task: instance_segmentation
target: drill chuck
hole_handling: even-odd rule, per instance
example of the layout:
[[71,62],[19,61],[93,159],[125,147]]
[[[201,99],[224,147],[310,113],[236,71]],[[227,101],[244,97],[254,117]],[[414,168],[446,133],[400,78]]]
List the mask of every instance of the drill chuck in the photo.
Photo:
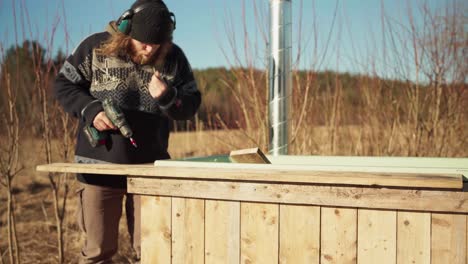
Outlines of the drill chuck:
[[121,110],[111,99],[107,98],[103,101],[103,107],[105,112],[107,116],[115,126],[119,129],[121,133],[124,137],[128,138],[132,137],[133,133],[130,127],[125,118],[124,114]]
[[133,132],[132,131],[128,125],[128,124],[126,125],[122,125],[124,126],[119,127],[121,133],[124,137],[129,138],[133,136]]

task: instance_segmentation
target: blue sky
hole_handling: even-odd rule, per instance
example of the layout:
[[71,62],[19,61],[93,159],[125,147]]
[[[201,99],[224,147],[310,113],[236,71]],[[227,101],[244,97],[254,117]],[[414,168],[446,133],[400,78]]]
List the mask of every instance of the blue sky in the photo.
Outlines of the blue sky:
[[[392,58],[384,59],[382,27],[382,5],[386,16],[402,25],[408,25],[408,11],[411,7],[416,22],[421,24],[422,16],[416,11],[421,3],[427,3],[432,10],[442,7],[453,0],[292,0],[293,12],[293,56],[297,56],[299,39],[299,18],[302,13],[302,37],[300,42],[303,49],[301,62],[298,67],[320,70],[329,69],[341,71],[359,72],[368,71],[370,57],[384,68],[383,63],[392,64]],[[262,36],[262,30],[267,30],[268,20],[269,0],[166,0],[169,9],[176,14],[177,28],[174,35],[174,41],[182,47],[194,68],[202,68],[222,66],[228,67],[232,65],[237,66],[233,50],[229,44],[229,33],[235,32],[238,53],[244,63],[244,39],[242,31],[243,9],[245,13],[247,30],[249,34],[249,56],[254,57],[256,67],[265,66],[267,52]],[[60,48],[69,53],[85,37],[93,32],[102,31],[107,23],[118,18],[134,1],[127,0],[0,0],[0,43],[6,48],[15,42],[15,23],[17,28],[19,44],[24,39],[36,39],[46,47],[51,46],[54,53]],[[51,42],[52,30],[57,24],[53,42]],[[258,11],[258,19],[255,19],[254,2]],[[13,15],[13,2],[16,10],[16,21]],[[229,24],[234,24],[234,30],[230,30]],[[28,10],[29,16],[24,14],[24,10]]]

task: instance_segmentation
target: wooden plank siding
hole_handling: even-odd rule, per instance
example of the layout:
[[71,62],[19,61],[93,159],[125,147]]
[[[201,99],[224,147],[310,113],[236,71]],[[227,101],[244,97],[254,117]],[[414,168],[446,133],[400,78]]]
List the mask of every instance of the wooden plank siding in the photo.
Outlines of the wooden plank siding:
[[401,212],[397,212],[397,264],[419,264],[430,263],[431,259],[431,213],[409,212]]
[[172,198],[172,264],[199,263],[204,263],[204,245],[205,239],[204,235],[205,215],[204,200],[196,199]]
[[376,263],[383,264],[392,264],[396,263],[396,243],[397,245],[396,236],[397,235],[396,228],[397,224],[396,217],[396,211],[373,210],[363,209],[358,209],[358,240],[357,244],[358,246],[358,263],[363,264],[372,264]]
[[280,253],[280,264],[298,264],[319,263],[320,253],[320,207],[316,206],[282,205],[280,205],[280,239],[279,243]]
[[279,239],[279,204],[241,203],[241,263],[250,263],[265,264],[278,263]]
[[206,200],[205,205],[205,264],[216,264],[220,263],[231,264],[238,264],[240,260],[240,203],[238,202],[217,201],[213,200]]
[[351,264],[356,263],[357,259],[357,210],[348,208],[337,208],[321,207],[321,253],[320,258],[322,264]]
[[466,264],[467,247],[466,222],[467,215],[443,214],[432,214],[432,226],[431,249],[431,264],[445,264],[449,263],[454,264]]
[[432,264],[442,263],[467,264],[467,255],[468,219],[467,214],[448,214],[400,211],[396,210],[379,210],[282,204],[257,203],[161,197],[155,196],[142,196],[142,263],[266,263],[294,264],[309,263],[333,264],[338,263],[421,264],[425,263]]
[[141,196],[141,216],[145,223],[149,223],[141,226],[141,236],[142,240],[141,251],[141,257],[148,263],[171,263],[172,243],[172,213],[171,198],[154,196]]

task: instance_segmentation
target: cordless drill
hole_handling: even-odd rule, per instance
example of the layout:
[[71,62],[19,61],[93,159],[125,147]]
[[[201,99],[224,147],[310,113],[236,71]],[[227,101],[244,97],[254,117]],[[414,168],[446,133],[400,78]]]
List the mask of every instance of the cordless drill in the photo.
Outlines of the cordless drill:
[[[124,115],[120,108],[111,99],[107,98],[102,103],[104,111],[106,115],[110,120],[120,131],[122,135],[130,140],[131,144],[135,147],[137,147],[135,140],[132,138],[133,132],[130,127],[126,120]],[[95,128],[91,125],[86,125],[84,128],[84,132],[90,144],[94,147],[105,144],[108,134],[106,131],[100,131]]]

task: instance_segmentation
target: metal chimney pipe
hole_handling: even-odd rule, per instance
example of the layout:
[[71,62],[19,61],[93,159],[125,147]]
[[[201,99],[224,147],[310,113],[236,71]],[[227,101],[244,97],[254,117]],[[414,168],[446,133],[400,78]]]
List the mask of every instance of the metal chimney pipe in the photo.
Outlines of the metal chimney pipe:
[[288,152],[288,127],[289,105],[289,100],[291,96],[292,79],[291,75],[292,53],[292,15],[291,0],[270,0],[270,37],[269,76],[269,154],[276,156],[279,155],[286,155]]

